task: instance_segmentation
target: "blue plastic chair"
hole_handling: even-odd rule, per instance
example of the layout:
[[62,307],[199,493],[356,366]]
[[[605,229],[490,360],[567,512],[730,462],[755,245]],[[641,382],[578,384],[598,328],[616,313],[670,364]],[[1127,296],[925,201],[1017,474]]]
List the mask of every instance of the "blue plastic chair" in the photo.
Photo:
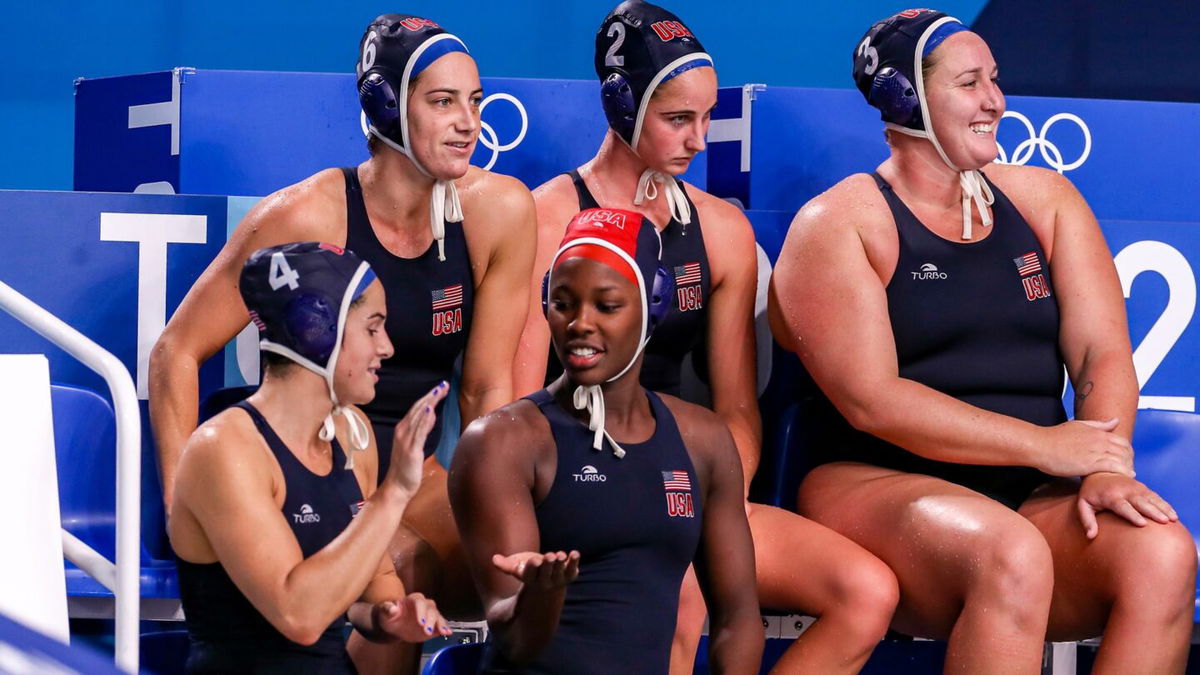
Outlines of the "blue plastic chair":
[[[115,560],[116,517],[115,450],[116,445],[115,414],[107,401],[92,391],[67,385],[51,385],[51,393],[61,518],[64,528],[110,560]],[[143,541],[141,555],[140,593],[142,597],[161,598],[178,598],[179,594],[174,561],[153,559]],[[111,591],[74,565],[66,563],[67,596],[113,597]]]
[[[1200,474],[1200,414],[1157,410],[1143,410],[1138,413],[1133,440],[1137,478],[1157,492],[1173,506],[1200,546],[1200,496],[1195,488]],[[1200,588],[1197,589],[1195,621],[1200,621]]]
[[483,643],[467,643],[448,646],[436,652],[423,668],[422,675],[473,675],[479,671],[484,649]]

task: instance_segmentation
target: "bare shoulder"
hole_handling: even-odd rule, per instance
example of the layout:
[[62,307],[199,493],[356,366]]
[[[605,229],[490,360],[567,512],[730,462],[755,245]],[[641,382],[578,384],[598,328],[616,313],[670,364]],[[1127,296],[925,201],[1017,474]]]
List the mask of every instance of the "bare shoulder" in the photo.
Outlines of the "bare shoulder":
[[503,242],[511,242],[510,236],[533,238],[534,204],[531,194],[525,185],[514,177],[488,171],[472,166],[464,177],[456,182],[462,203],[464,218],[463,226],[469,240],[481,240],[490,242],[490,249],[499,248]]
[[326,241],[340,245],[345,244],[345,182],[340,169],[326,169],[299,182],[281,189],[264,198],[249,212],[238,228],[238,233],[255,241],[261,246],[284,242],[309,240]]
[[877,211],[886,213],[886,202],[870,175],[861,173],[849,176],[807,202],[797,213],[793,226],[820,227],[844,222],[848,219]]
[[465,462],[490,461],[505,458],[510,461],[522,457],[527,457],[531,465],[539,450],[553,447],[553,437],[545,418],[532,401],[521,399],[507,404],[482,416],[471,422],[463,433],[456,448],[454,462],[456,466]]
[[211,481],[233,476],[268,476],[269,463],[267,454],[256,450],[262,443],[261,438],[248,415],[243,410],[230,408],[220,413],[204,423],[192,433],[182,451],[178,479],[181,496],[189,491],[184,486],[191,485],[204,491]]
[[567,224],[573,215],[579,211],[579,202],[572,179],[568,175],[559,174],[536,188],[533,193],[537,211],[539,236],[551,239],[556,243],[563,235]]
[[674,417],[682,438],[689,449],[701,451],[706,453],[720,451],[728,446],[729,450],[733,451],[733,442],[727,427],[721,419],[712,411],[705,407],[685,401],[677,397],[663,393],[656,393]]
[[491,213],[496,209],[520,209],[531,207],[532,199],[529,189],[519,180],[511,176],[496,173],[472,166],[464,177],[456,181],[464,207],[464,211],[468,211],[471,207],[486,209]]
[[1077,191],[1069,179],[1055,171],[1042,167],[999,164],[993,164],[983,169],[988,178],[1016,203],[1027,200],[1035,200],[1046,203],[1050,203],[1067,195],[1077,194]]
[[693,185],[685,182],[686,191],[699,212],[706,233],[714,231],[729,234],[753,235],[749,221],[741,209],[734,204],[700,189]]

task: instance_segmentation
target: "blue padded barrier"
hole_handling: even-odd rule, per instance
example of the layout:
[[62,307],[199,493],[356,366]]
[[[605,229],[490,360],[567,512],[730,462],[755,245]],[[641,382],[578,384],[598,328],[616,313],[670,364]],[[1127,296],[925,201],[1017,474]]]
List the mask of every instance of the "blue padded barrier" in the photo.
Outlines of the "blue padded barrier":
[[[51,385],[51,393],[62,526],[111,561],[115,559],[116,520],[115,515],[115,414],[108,402],[92,391],[64,385]],[[178,598],[179,594],[174,561],[153,559],[143,541],[141,555],[140,596],[152,598]],[[112,592],[86,573],[67,562],[66,579],[68,596],[112,597]]]
[[466,643],[448,646],[438,651],[426,664],[421,675],[472,675],[478,671],[484,649],[483,643]]
[[[1143,410],[1138,413],[1133,440],[1135,451],[1135,467],[1138,479],[1156,491],[1173,506],[1197,542],[1200,550],[1200,497],[1196,490],[1197,480],[1200,475],[1200,414],[1158,410]],[[1196,593],[1195,620],[1200,622],[1200,587]]]

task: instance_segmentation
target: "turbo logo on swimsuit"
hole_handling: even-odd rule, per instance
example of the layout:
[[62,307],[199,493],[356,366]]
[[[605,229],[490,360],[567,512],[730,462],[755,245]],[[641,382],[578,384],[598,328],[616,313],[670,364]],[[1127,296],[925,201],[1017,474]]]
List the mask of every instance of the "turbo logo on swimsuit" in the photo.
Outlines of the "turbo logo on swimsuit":
[[937,266],[932,263],[924,263],[918,271],[911,272],[913,280],[944,280],[948,278],[948,274],[938,270]]
[[308,504],[303,504],[299,514],[293,514],[294,522],[297,524],[311,524],[320,522],[320,515],[314,511],[312,507]]
[[599,473],[595,467],[590,465],[586,465],[581,468],[579,473],[572,474],[573,478],[575,482],[607,482],[606,475]]

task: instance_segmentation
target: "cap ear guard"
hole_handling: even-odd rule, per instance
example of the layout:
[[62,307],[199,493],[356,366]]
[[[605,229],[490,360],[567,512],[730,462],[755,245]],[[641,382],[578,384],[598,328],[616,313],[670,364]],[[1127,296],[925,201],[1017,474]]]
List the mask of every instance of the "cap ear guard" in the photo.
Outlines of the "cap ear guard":
[[608,75],[601,85],[601,101],[603,110],[611,128],[628,143],[631,143],[636,123],[637,107],[631,86],[624,75],[615,72]]
[[656,268],[649,301],[649,322],[647,339],[654,330],[666,317],[672,306],[675,286],[673,276],[661,265]]
[[298,353],[316,363],[327,363],[337,341],[338,329],[338,312],[325,298],[313,293],[299,293],[287,302],[283,317],[283,327],[285,333]]
[[398,136],[400,119],[399,104],[392,85],[384,74],[377,70],[368,70],[360,79],[358,90],[361,106],[370,124],[381,134],[388,137]]
[[867,98],[868,103],[881,111],[888,120],[900,125],[909,125],[914,119],[918,122],[917,126],[921,126],[920,104],[915,88],[903,73],[892,67],[883,67],[875,74]]

